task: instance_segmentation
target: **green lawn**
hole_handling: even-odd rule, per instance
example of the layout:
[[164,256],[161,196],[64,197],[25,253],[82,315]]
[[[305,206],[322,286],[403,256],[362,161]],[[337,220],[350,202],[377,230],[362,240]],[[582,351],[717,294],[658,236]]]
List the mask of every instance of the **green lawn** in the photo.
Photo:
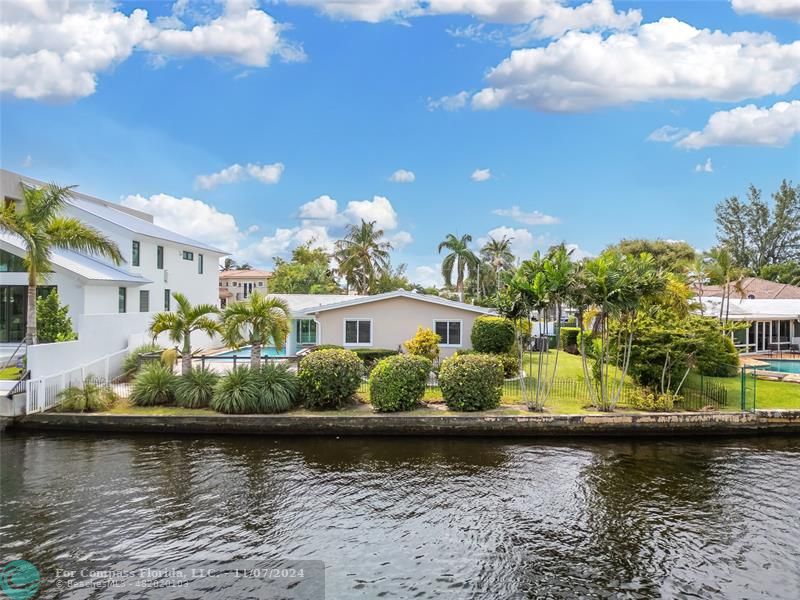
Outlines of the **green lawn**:
[[18,380],[22,372],[20,368],[14,367],[8,367],[10,368],[0,369],[0,380]]
[[[796,383],[757,379],[755,383],[756,408],[763,409],[800,409],[800,384]],[[733,410],[739,410],[741,406],[741,376],[737,376],[729,378],[708,378],[725,387],[728,391],[729,408]],[[752,389],[753,381],[749,378],[746,402],[746,407],[751,410],[753,402]]]

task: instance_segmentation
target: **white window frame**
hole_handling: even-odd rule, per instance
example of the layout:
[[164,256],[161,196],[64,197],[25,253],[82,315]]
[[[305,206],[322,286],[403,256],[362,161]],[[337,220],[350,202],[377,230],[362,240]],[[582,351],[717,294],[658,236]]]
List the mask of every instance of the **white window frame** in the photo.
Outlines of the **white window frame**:
[[[460,327],[460,343],[458,344],[440,343],[438,346],[448,348],[459,348],[463,347],[464,334],[463,319],[439,318],[434,318],[432,322],[432,328],[435,334],[436,330],[436,322],[447,322],[448,324],[451,322],[458,322]],[[449,335],[449,324],[448,326],[448,337]]]
[[[374,326],[372,318],[354,317],[343,318],[342,330],[343,338],[342,336],[343,346],[350,347],[354,347],[358,346],[363,347],[369,347],[373,345],[374,333]],[[348,343],[346,340],[346,325],[348,321],[368,321],[370,324],[370,340],[366,343],[361,342],[355,343]],[[357,329],[357,338],[358,336],[358,327]]]

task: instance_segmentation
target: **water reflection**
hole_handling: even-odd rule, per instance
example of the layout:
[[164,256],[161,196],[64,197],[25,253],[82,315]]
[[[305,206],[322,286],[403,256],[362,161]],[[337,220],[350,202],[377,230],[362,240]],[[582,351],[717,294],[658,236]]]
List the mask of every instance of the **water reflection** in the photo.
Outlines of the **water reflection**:
[[[0,545],[4,557],[23,557],[47,569],[67,560],[100,560],[114,566],[192,561],[221,566],[236,560],[293,558],[325,561],[327,597],[534,598],[611,597],[800,598],[800,577],[796,540],[800,522],[800,442],[790,438],[735,440],[539,443],[486,439],[183,437],[132,436],[115,439],[84,435],[9,435],[3,436],[0,469]],[[231,597],[232,589],[205,589],[201,597]]]

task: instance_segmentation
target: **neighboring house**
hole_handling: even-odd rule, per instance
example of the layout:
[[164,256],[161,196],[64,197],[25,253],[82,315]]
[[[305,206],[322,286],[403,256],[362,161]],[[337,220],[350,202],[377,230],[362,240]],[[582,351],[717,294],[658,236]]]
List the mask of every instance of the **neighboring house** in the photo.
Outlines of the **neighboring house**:
[[254,291],[264,294],[268,294],[268,281],[272,277],[272,273],[268,271],[252,269],[240,270],[221,271],[219,274],[219,305],[224,308],[228,302],[246,300],[250,294]]
[[730,334],[734,344],[740,352],[745,354],[775,351],[796,350],[800,349],[800,299],[738,299],[733,297],[728,304],[727,298],[724,304],[721,297],[702,297],[703,315],[717,317],[722,309],[723,318],[727,317],[728,321],[749,323],[748,327],[735,330]]
[[398,289],[398,291],[370,296],[272,294],[288,302],[292,316],[292,328],[286,347],[287,355],[292,356],[305,346],[330,344],[352,348],[374,348],[399,349],[404,342],[412,338],[419,327],[434,329],[441,337],[441,356],[448,356],[460,349],[471,349],[472,324],[477,317],[494,313],[491,309]]
[[[730,283],[727,288],[730,293],[725,293],[733,299],[783,299],[800,300],[800,287],[792,285],[779,283],[754,277],[745,277],[739,281]],[[705,285],[701,287],[694,285],[693,290],[696,296],[709,297],[722,297],[725,285]]]
[[[43,292],[55,286],[63,304],[68,305],[71,319],[80,339],[92,347],[83,348],[82,352],[110,352],[124,348],[130,335],[145,333],[153,313],[174,308],[171,292],[181,292],[193,303],[216,304],[218,296],[218,262],[226,253],[200,241],[194,240],[155,225],[152,215],[73,191],[73,198],[68,201],[64,212],[99,230],[118,244],[125,262],[118,266],[103,258],[55,249],[52,256],[53,272],[42,282]],[[26,326],[27,274],[23,263],[24,245],[16,236],[0,231],[0,346],[15,348],[24,337]],[[38,187],[43,183],[3,169],[0,173],[0,192],[6,203],[19,201],[22,196],[21,183]]]

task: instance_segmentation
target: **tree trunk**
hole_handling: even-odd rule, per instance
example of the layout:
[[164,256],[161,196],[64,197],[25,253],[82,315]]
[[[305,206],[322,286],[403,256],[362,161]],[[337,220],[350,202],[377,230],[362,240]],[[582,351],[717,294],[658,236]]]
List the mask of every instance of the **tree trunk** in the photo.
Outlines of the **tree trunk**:
[[260,366],[261,358],[262,344],[258,343],[252,343],[250,350],[250,369],[258,369]]
[[32,268],[29,272],[29,280],[27,292],[27,317],[25,341],[25,345],[33,345],[37,344],[37,316],[36,309],[37,287],[37,274]]
[[190,332],[185,332],[184,337],[183,349],[181,353],[181,374],[185,376],[189,374],[191,371],[192,362],[191,349]]

